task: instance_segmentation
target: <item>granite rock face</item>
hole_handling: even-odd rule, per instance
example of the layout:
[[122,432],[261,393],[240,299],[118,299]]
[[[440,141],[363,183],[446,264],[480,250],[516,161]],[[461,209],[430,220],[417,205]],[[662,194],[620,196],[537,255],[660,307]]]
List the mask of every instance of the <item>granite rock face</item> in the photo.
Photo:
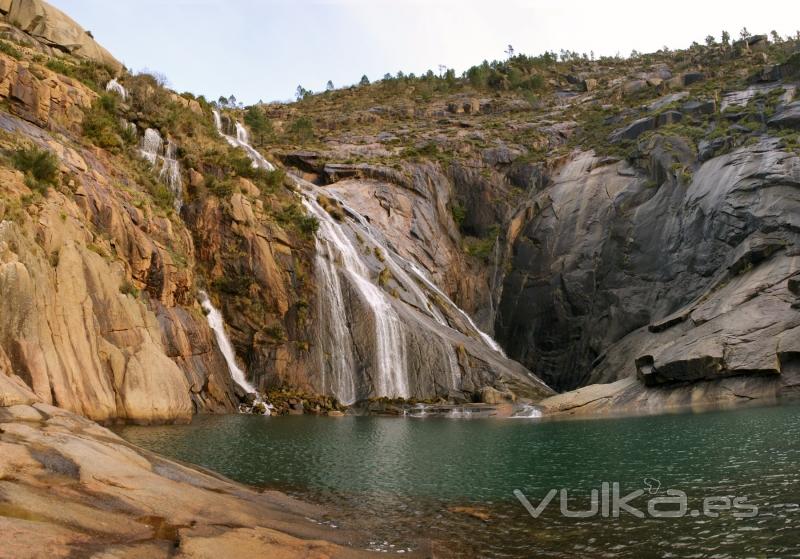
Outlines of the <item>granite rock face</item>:
[[[515,243],[513,270],[506,280],[497,329],[511,356],[533,369],[556,388],[565,390],[637,376],[647,386],[714,380],[736,375],[779,376],[796,366],[796,329],[800,322],[796,294],[789,288],[800,272],[797,217],[800,213],[800,157],[782,149],[776,140],[767,139],[700,164],[689,181],[671,175],[654,187],[650,177],[622,162],[601,166],[591,153],[579,153],[553,177],[553,184],[534,201],[534,214]],[[772,386],[783,382],[764,380]]]
[[122,69],[122,64],[113,57],[106,49],[96,42],[90,32],[86,30],[64,13],[48,3],[41,0],[7,0],[0,4],[0,13],[4,14],[7,20],[44,44],[58,50],[106,65],[118,72]]
[[296,501],[276,492],[257,492],[216,475],[191,469],[134,447],[110,431],[82,417],[35,400],[11,405],[16,393],[7,391],[0,371],[0,502],[4,513],[0,517],[0,553],[4,557],[24,558],[45,557],[131,557],[196,559],[227,556],[344,558],[373,556],[350,546],[356,540],[365,548],[361,535],[325,527],[321,521],[326,511]]

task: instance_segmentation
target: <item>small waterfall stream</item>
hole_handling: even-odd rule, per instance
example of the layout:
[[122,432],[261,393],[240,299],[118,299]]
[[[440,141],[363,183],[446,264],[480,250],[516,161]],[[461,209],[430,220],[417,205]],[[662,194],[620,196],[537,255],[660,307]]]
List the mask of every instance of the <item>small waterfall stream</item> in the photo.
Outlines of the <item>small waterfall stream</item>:
[[115,77],[106,84],[106,91],[116,93],[121,97],[123,101],[126,101],[128,96],[127,90],[122,85]]
[[176,154],[177,148],[174,143],[169,139],[165,145],[159,131],[148,127],[145,132],[140,145],[140,153],[155,169],[161,162],[161,168],[158,175],[160,180],[165,183],[173,195],[174,201],[174,208],[178,213],[183,207],[183,187],[179,162]]
[[206,292],[199,291],[201,305],[207,314],[207,321],[215,336],[219,348],[226,362],[232,379],[247,395],[255,395],[252,407],[240,406],[240,411],[256,412],[256,410],[264,410],[257,412],[267,416],[271,415],[271,406],[261,398],[256,389],[247,379],[245,373],[238,365],[233,347],[226,333],[224,319],[220,311],[213,306]]
[[[449,331],[455,336],[467,336],[479,341],[495,354],[505,357],[497,343],[477,327],[473,320],[440,290],[417,265],[401,257],[368,221],[339,198],[326,190],[289,174],[296,183],[305,209],[320,221],[316,238],[316,253],[315,266],[318,279],[318,302],[320,341],[318,349],[321,371],[322,392],[336,396],[340,402],[349,405],[366,396],[408,398],[413,395],[409,378],[407,346],[410,325],[420,327],[422,323],[406,323],[399,313],[401,301],[430,319],[443,332]],[[369,313],[370,324],[374,330],[371,357],[373,392],[367,395],[360,385],[353,329],[364,317],[353,315],[348,302],[350,293],[356,294]],[[461,390],[462,373],[459,361],[449,336],[431,331],[430,341],[441,365],[449,368],[448,382],[450,390]],[[227,133],[220,113],[214,109],[214,120],[219,133],[232,146],[244,149],[256,167],[274,171],[274,166],[249,144],[247,130],[238,121],[228,128],[235,136]],[[336,201],[346,211],[347,217],[336,220],[316,199],[321,194]],[[384,270],[379,276],[388,275],[399,287],[391,295],[377,275],[382,266]],[[446,313],[461,318],[458,325],[451,324]]]
[[231,377],[242,390],[249,394],[256,393],[255,387],[247,381],[245,373],[237,364],[234,350],[225,330],[224,320],[220,311],[213,306],[207,294],[203,291],[199,291],[200,302],[207,315],[208,324],[214,333],[219,348],[225,359],[228,366]]

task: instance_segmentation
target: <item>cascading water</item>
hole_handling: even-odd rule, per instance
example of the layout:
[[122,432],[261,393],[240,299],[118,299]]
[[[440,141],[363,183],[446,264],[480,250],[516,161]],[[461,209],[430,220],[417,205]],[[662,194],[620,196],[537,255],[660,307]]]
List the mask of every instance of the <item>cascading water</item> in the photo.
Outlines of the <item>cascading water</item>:
[[535,419],[543,417],[541,409],[533,405],[525,404],[510,417],[513,419]]
[[[407,361],[405,347],[405,335],[402,323],[384,291],[371,282],[369,269],[342,226],[338,223],[310,196],[305,196],[303,201],[305,206],[320,222],[319,238],[323,239],[335,260],[340,262],[350,283],[358,290],[363,300],[371,310],[375,324],[375,356],[377,375],[375,382],[378,395],[397,398],[408,398],[410,394],[407,372]],[[335,299],[342,299],[341,284],[338,292],[329,294]],[[343,340],[337,340],[333,343],[339,345]]]
[[259,409],[263,410],[263,415],[271,415],[270,406],[263,401],[258,394],[255,388],[247,379],[245,373],[238,365],[233,347],[227,335],[225,328],[224,320],[220,311],[213,306],[208,296],[204,291],[200,291],[199,294],[201,305],[207,314],[207,318],[209,326],[214,333],[218,346],[227,364],[231,378],[246,394],[255,394],[252,411]]
[[253,162],[253,168],[262,168],[269,171],[275,170],[275,168],[268,160],[249,144],[248,135],[246,130],[242,124],[238,122],[235,123],[235,128],[236,136],[232,136],[225,133],[221,115],[216,109],[213,112],[216,128],[226,141],[233,147],[243,148]]
[[119,81],[115,78],[106,83],[106,92],[113,92],[119,95],[123,100],[123,101],[127,100],[128,95],[126,90]]
[[165,145],[160,133],[156,129],[149,128],[145,131],[140,148],[140,154],[155,167],[160,163],[159,179],[167,185],[173,195],[175,210],[179,212],[183,205],[183,188],[179,162],[176,155],[177,149],[174,143],[169,139]]
[[204,291],[200,291],[199,294],[201,305],[206,312],[209,326],[214,333],[218,346],[226,361],[231,377],[242,390],[249,394],[256,393],[254,386],[247,381],[245,373],[237,364],[234,350],[225,330],[224,320],[220,311],[213,306],[208,296]]
[[409,263],[416,276],[424,283],[435,293],[448,303],[457,312],[464,318],[475,333],[479,335],[483,342],[493,350],[506,357],[502,349],[493,338],[479,329],[470,316],[459,307],[442,291],[441,291],[415,263]]
[[[481,342],[489,350],[504,358],[501,348],[493,339],[478,328],[472,319],[438,288],[416,264],[401,257],[366,219],[323,188],[290,175],[297,185],[304,207],[319,223],[315,266],[319,284],[318,301],[320,340],[317,349],[320,363],[322,392],[333,395],[344,404],[351,404],[363,397],[408,398],[412,395],[406,350],[409,335],[395,299],[406,303],[437,324],[438,333],[431,332],[441,365],[450,369],[448,383],[451,389],[461,390],[462,372],[451,339],[465,335]],[[361,316],[352,316],[351,300],[354,293],[368,311],[373,329],[371,356],[367,358],[373,370],[366,373],[372,382],[372,389],[362,386],[358,380],[364,373],[357,362],[354,327],[360,322]],[[218,131],[231,146],[244,149],[256,166],[270,171],[275,169],[261,154],[249,145],[247,130],[238,122],[228,128],[237,135],[227,134],[221,115],[215,109],[214,118]],[[348,216],[338,221],[317,201],[317,195],[322,194],[342,205]],[[392,289],[394,297],[383,288],[387,281],[376,281],[378,274],[374,268],[384,266],[384,272],[395,281],[402,293]],[[446,313],[461,318],[455,327],[446,317]],[[376,251],[382,257],[369,260]]]

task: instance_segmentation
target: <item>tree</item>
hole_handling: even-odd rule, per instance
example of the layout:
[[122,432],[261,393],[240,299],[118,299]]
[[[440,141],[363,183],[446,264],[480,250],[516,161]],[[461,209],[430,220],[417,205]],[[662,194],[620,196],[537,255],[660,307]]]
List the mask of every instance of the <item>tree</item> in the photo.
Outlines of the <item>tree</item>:
[[255,136],[256,140],[258,146],[263,146],[266,139],[272,136],[273,132],[272,122],[266,116],[265,111],[259,106],[255,105],[249,107],[245,113],[244,117],[244,121],[251,130]]
[[370,81],[367,76],[368,75],[363,75],[359,83],[360,86],[366,86],[370,85]]
[[772,39],[773,43],[778,44],[782,42],[781,36],[777,33],[778,32],[774,30],[770,32]]
[[393,77],[390,73],[386,73],[383,77],[384,82],[385,81],[389,81],[393,79]]
[[333,91],[335,88],[333,83],[332,80],[328,80],[327,84],[326,85],[326,91]]
[[742,41],[746,40],[752,36],[745,26],[744,26],[740,32],[740,37]]
[[312,93],[301,85],[298,85],[295,94],[296,99],[299,101],[307,97]]
[[442,64],[440,64],[438,65],[439,77],[442,78],[447,69],[447,66]]
[[505,53],[509,59],[513,58],[515,54],[515,50],[511,44],[509,44],[506,49]]
[[723,30],[721,36],[721,41],[723,45],[728,46],[730,45],[730,35],[727,31]]
[[223,107],[227,106],[228,102],[227,98],[223,97],[225,96],[220,96],[218,100],[218,104]]
[[705,42],[708,47],[711,47],[715,45],[715,40],[714,36],[710,35],[709,35],[705,38]]
[[229,96],[228,101],[228,105],[231,107],[236,107],[237,105],[237,100],[235,96],[233,94]]

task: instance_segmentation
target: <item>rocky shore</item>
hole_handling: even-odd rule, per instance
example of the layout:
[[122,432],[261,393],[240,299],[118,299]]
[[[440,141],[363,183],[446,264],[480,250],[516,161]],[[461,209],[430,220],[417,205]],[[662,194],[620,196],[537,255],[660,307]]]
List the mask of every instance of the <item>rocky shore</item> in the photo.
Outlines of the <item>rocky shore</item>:
[[374,556],[358,549],[359,535],[327,527],[325,511],[273,491],[258,491],[235,483],[214,474],[173,462],[131,445],[100,425],[67,411],[37,401],[36,396],[13,379],[0,373],[0,558],[8,559],[80,557],[97,559],[261,557],[277,558],[353,558]]

